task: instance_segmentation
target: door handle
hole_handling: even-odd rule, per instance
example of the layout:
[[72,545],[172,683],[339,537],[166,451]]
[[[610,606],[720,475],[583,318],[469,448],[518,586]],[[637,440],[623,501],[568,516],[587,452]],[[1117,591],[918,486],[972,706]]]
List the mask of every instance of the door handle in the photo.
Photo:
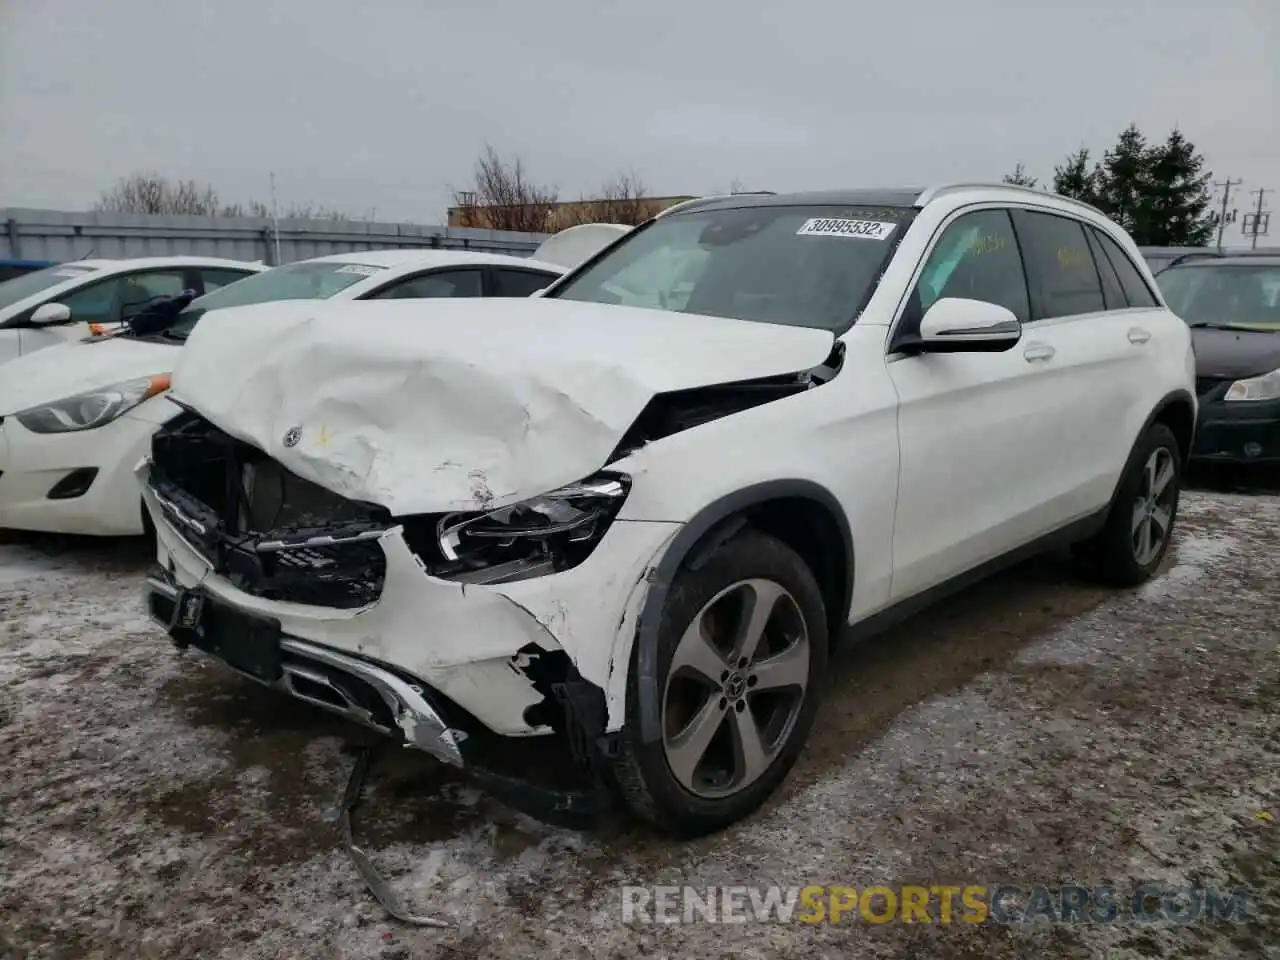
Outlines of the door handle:
[[1050,359],[1055,355],[1056,351],[1051,345],[1042,343],[1030,344],[1024,349],[1024,358],[1029,362],[1042,361],[1046,361]]
[[1129,341],[1133,344],[1138,345],[1144,344],[1150,340],[1151,336],[1150,332],[1140,327],[1134,327],[1129,329],[1127,336]]

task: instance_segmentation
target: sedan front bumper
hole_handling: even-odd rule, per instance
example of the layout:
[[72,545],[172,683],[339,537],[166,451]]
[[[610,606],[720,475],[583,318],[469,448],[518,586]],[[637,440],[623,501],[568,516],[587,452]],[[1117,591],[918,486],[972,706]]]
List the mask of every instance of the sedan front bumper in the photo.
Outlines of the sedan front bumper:
[[[1192,462],[1210,463],[1249,464],[1280,463],[1280,400],[1227,402],[1211,394],[1200,398],[1199,420],[1192,452]],[[1225,392],[1222,388],[1214,393]]]

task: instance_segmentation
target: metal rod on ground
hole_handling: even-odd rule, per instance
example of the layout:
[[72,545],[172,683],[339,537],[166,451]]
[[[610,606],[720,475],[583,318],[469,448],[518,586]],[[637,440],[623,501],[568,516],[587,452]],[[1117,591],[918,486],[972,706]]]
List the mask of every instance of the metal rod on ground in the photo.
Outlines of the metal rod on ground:
[[353,768],[341,801],[341,822],[344,846],[349,858],[360,874],[367,887],[380,904],[392,917],[405,923],[422,927],[447,928],[453,925],[445,920],[413,914],[381,876],[366,853],[356,845],[353,837],[352,814],[359,803],[375,747],[364,747],[359,755]]

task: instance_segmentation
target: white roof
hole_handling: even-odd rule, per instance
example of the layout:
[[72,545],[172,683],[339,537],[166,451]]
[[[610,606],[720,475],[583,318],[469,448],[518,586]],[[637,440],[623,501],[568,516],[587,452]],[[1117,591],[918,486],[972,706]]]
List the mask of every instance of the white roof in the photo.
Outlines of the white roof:
[[501,254],[441,249],[419,249],[384,249],[364,251],[353,251],[311,258],[305,262],[332,262],[353,263],[384,268],[426,267],[465,265],[501,265],[534,267],[562,273],[564,268],[553,263],[547,263],[527,258]]

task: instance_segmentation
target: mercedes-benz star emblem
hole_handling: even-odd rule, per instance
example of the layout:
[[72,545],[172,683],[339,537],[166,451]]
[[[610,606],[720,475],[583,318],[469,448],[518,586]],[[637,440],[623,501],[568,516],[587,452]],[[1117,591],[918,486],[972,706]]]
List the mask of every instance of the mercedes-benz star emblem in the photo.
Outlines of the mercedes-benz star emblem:
[[284,436],[283,443],[285,447],[291,448],[297,445],[301,438],[302,434],[302,430],[300,426],[296,426],[289,429]]

